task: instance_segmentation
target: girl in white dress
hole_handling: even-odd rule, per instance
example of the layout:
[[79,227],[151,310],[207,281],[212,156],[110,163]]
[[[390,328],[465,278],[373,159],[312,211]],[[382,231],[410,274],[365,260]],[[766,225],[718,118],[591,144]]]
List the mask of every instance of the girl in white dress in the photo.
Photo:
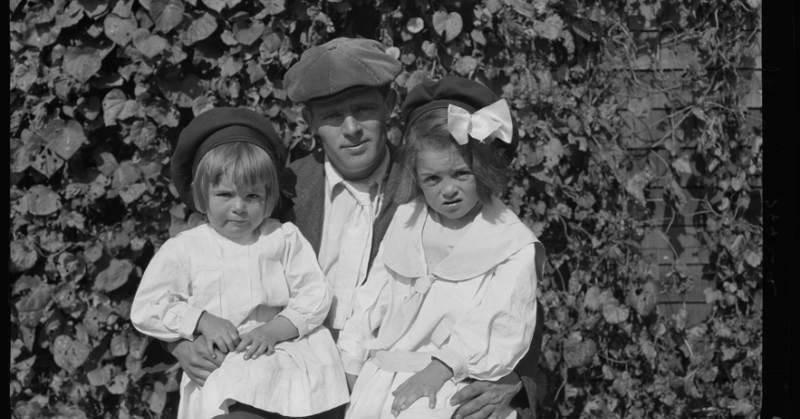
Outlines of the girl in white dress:
[[449,399],[471,379],[493,381],[508,375],[528,350],[536,321],[536,282],[535,258],[537,238],[497,197],[505,185],[505,168],[498,142],[512,143],[513,129],[508,105],[485,87],[468,79],[448,77],[437,82],[423,83],[411,90],[402,108],[407,121],[403,156],[407,183],[397,191],[401,203],[387,231],[367,280],[356,292],[354,309],[338,340],[349,383],[355,380],[346,419],[388,418],[450,418],[457,406],[451,406]]
[[197,117],[181,132],[172,161],[172,180],[185,203],[206,215],[207,222],[168,239],[155,254],[144,273],[131,308],[131,320],[139,331],[162,341],[191,340],[202,334],[212,354],[216,350],[226,355],[220,367],[211,373],[201,387],[184,373],[180,387],[179,418],[202,419],[230,413],[235,406],[239,411],[260,412],[262,417],[302,417],[320,414],[348,402],[348,392],[341,360],[329,331],[322,325],[331,304],[331,295],[312,248],[294,225],[269,218],[279,198],[278,173],[286,153],[268,119],[249,110],[234,108],[216,108]]

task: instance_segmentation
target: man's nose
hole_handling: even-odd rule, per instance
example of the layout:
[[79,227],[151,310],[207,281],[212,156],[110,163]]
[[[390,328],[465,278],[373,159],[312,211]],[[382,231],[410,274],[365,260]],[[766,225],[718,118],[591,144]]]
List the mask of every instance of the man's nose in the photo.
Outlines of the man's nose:
[[360,139],[362,131],[361,125],[359,121],[352,115],[346,115],[342,123],[342,131],[344,135],[348,138]]

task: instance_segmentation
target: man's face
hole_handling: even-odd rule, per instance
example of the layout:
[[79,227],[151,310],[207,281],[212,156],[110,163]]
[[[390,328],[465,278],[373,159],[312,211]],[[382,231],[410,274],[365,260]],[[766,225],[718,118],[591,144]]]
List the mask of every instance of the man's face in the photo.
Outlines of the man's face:
[[385,124],[390,112],[390,104],[378,88],[365,87],[346,91],[322,100],[311,101],[308,105],[310,126],[321,141],[325,154],[331,163],[346,180],[358,180],[366,178],[376,170],[384,157],[386,150]]

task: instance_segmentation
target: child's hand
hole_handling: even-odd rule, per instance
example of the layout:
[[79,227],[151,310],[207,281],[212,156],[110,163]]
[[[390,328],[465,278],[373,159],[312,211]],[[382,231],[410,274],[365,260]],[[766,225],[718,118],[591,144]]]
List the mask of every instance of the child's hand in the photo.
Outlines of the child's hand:
[[253,358],[254,359],[263,354],[270,355],[274,353],[274,348],[277,343],[277,339],[274,338],[270,332],[268,325],[262,325],[243,335],[241,340],[236,348],[237,353],[247,349],[243,357],[245,360]]
[[416,373],[403,383],[392,393],[395,397],[391,409],[392,415],[396,416],[409,407],[421,397],[429,397],[429,406],[432,410],[436,405],[436,395],[446,381],[453,376],[452,370],[440,361],[434,358],[429,365],[422,370]]
[[239,342],[239,335],[237,329],[231,322],[204,311],[201,315],[197,325],[197,329],[205,338],[208,349],[208,353],[213,354],[215,345],[222,353],[227,353],[234,350]]

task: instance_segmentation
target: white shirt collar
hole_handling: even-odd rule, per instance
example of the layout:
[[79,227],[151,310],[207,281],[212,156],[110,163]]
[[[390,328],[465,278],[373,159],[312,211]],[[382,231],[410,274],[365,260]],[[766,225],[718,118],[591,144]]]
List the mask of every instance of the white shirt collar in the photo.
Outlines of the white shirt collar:
[[386,172],[388,168],[390,159],[388,147],[385,151],[384,157],[377,169],[371,175],[365,179],[357,181],[351,181],[344,179],[340,173],[333,165],[325,155],[324,161],[325,180],[326,189],[326,195],[332,198],[334,193],[338,192],[337,185],[346,183],[350,185],[355,185],[366,186],[365,191],[374,185],[380,185],[385,177]]

